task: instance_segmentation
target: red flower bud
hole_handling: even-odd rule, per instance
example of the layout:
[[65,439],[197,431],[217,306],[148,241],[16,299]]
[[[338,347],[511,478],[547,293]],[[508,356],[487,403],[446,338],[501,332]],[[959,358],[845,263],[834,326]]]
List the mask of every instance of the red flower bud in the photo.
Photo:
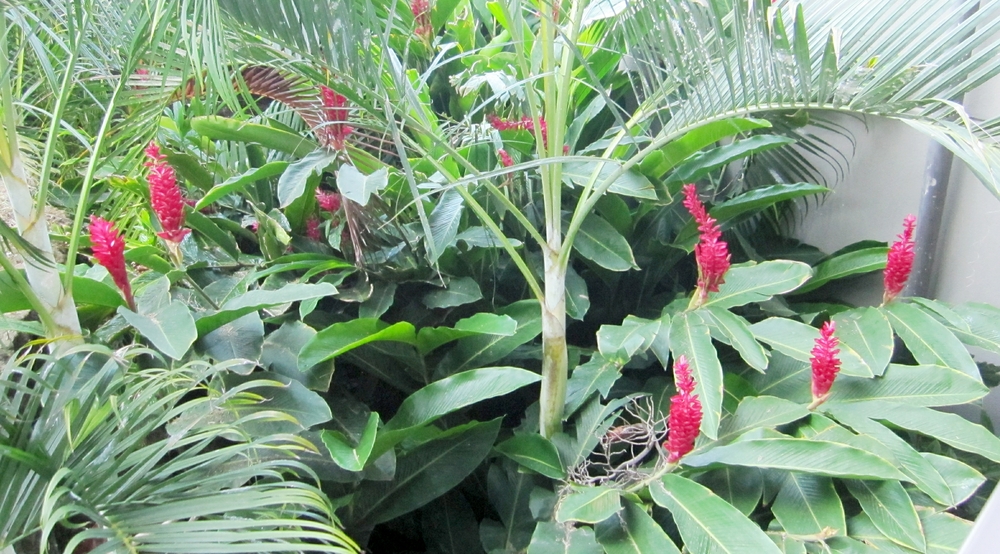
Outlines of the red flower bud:
[[814,347],[811,352],[812,383],[813,409],[825,400],[840,369],[841,362],[838,357],[839,351],[837,347],[840,340],[833,336],[835,331],[835,325],[833,321],[828,321],[822,326],[820,338],[816,339]]
[[328,193],[321,190],[316,190],[316,199],[321,209],[328,212],[333,213],[339,210],[342,204],[341,195],[336,193]]
[[884,291],[883,304],[891,301],[902,292],[911,273],[915,255],[913,238],[916,219],[912,214],[904,218],[904,230],[890,247],[887,258],[887,263],[884,272]]
[[306,234],[307,238],[316,241],[321,241],[320,226],[320,220],[315,216],[310,216],[306,221]]
[[124,255],[124,241],[118,230],[114,228],[110,222],[97,216],[91,216],[91,223],[89,229],[94,259],[101,265],[107,269],[115,284],[121,291],[131,310],[135,310],[134,301],[127,273]]
[[144,164],[151,168],[146,180],[149,184],[151,203],[153,210],[160,222],[163,231],[157,234],[162,238],[175,243],[180,243],[191,230],[183,228],[185,217],[185,201],[181,191],[176,182],[176,176],[172,167],[165,162],[165,156],[161,155],[158,147],[155,143],[151,143],[145,152],[152,160]]
[[501,163],[503,167],[510,167],[514,165],[514,161],[507,151],[503,149],[499,149],[498,153]]
[[321,97],[324,108],[323,112],[326,120],[324,124],[317,129],[316,133],[321,142],[327,146],[332,146],[337,150],[344,150],[347,137],[353,132],[354,128],[346,124],[350,112],[347,107],[347,99],[330,88],[325,86],[320,86]]
[[675,463],[692,450],[698,435],[703,415],[700,401],[697,395],[693,394],[695,384],[685,356],[681,355],[674,362],[675,385],[679,393],[671,398],[670,410],[668,417],[668,440],[663,444],[668,453],[668,463]]
[[721,229],[714,218],[710,217],[704,205],[698,197],[695,185],[687,184],[683,190],[685,197],[683,204],[692,215],[697,223],[700,234],[699,244],[694,249],[699,272],[698,285],[702,302],[708,292],[718,292],[719,286],[724,283],[724,277],[730,266],[730,254],[726,242],[721,239]]

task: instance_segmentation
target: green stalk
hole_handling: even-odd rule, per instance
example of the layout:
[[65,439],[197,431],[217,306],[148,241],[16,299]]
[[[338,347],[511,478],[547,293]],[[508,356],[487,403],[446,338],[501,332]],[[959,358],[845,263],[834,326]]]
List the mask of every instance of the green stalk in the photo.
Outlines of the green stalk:
[[31,306],[37,313],[40,321],[45,327],[50,338],[56,338],[63,331],[58,324],[54,320],[44,304],[35,293],[28,281],[23,277],[4,252],[0,248],[0,266],[12,280],[19,290],[25,297]]

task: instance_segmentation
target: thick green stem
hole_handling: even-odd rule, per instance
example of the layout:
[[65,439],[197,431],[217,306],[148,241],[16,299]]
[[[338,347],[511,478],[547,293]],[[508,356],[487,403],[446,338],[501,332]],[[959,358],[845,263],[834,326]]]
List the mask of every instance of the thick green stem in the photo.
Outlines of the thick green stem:
[[540,434],[547,438],[562,430],[562,420],[568,374],[568,358],[566,336],[565,279],[567,270],[558,263],[558,248],[545,252],[545,295],[542,305],[542,329],[543,349],[542,378],[540,398]]

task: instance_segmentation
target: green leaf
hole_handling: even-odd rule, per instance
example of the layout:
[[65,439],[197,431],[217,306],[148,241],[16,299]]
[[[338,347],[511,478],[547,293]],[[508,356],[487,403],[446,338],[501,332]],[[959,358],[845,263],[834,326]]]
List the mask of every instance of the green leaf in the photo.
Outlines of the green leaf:
[[782,294],[796,289],[811,276],[811,268],[805,263],[783,260],[776,260],[755,264],[751,262],[732,266],[725,276],[725,282],[719,288],[719,292],[710,294],[705,306],[714,306],[720,308],[728,308],[740,306],[755,302],[763,302],[778,294]]
[[[531,503],[534,490],[535,475],[518,471],[515,464],[492,464],[489,469],[486,479],[488,497],[500,518],[500,522],[484,520],[480,528],[480,534],[484,548],[489,552],[501,551],[508,552],[523,552],[531,541],[532,534],[536,526],[532,513]],[[555,496],[552,492],[553,504]]]
[[445,290],[431,292],[425,295],[422,302],[429,308],[434,309],[450,308],[475,302],[483,298],[482,293],[478,284],[475,280],[470,277],[464,277],[456,279],[452,279],[448,284]]
[[300,321],[287,321],[279,328],[268,335],[264,341],[260,361],[262,366],[284,376],[298,381],[311,390],[324,391],[329,389],[335,365],[331,362],[319,364],[303,372],[298,368],[298,355],[302,347],[316,334],[315,330]]
[[950,489],[953,501],[942,503],[947,507],[953,507],[963,503],[971,497],[987,479],[981,473],[972,467],[952,458],[931,453],[919,453],[923,458],[928,461],[941,476]]
[[603,357],[611,359],[618,358],[628,360],[637,353],[642,352],[650,347],[661,327],[661,322],[657,320],[648,320],[629,315],[625,319],[621,325],[602,325],[597,333],[598,350]]
[[977,379],[981,379],[979,370],[966,349],[956,337],[932,317],[914,306],[899,302],[892,302],[883,308],[887,314],[893,328],[919,363],[941,365],[959,370]]
[[595,540],[594,532],[591,528],[561,525],[554,522],[540,522],[536,527],[526,554],[603,554],[601,548]]
[[567,316],[578,321],[582,321],[589,310],[590,306],[590,302],[588,288],[585,280],[570,266],[567,270],[565,282],[566,290],[566,304]]
[[248,185],[260,180],[269,178],[283,173],[290,164],[285,161],[275,161],[267,163],[260,167],[250,169],[242,174],[233,177],[220,184],[214,186],[198,201],[193,210],[198,212],[224,196],[239,192]]
[[707,314],[709,318],[704,320],[721,334],[725,342],[733,347],[747,364],[760,371],[764,371],[768,364],[768,356],[764,348],[759,344],[751,331],[749,324],[745,319],[717,306],[707,306],[700,309],[700,313]]
[[301,197],[306,189],[309,178],[315,174],[322,174],[323,170],[337,160],[338,153],[327,149],[318,149],[311,152],[299,160],[287,166],[279,178],[277,186],[277,196],[280,208],[285,208]]
[[905,404],[890,402],[860,402],[842,406],[833,405],[833,410],[850,410],[852,414],[861,415],[869,418],[887,421],[893,425],[935,438],[957,449],[978,454],[1000,464],[1000,439],[984,427],[973,423],[955,414],[946,413],[909,403]]
[[979,347],[1000,354],[1000,309],[990,305],[974,303],[966,303],[953,306],[954,313],[961,318],[965,324],[965,328],[950,328],[959,340],[968,345]]
[[391,308],[395,300],[395,293],[397,288],[397,284],[393,282],[387,283],[379,281],[372,283],[372,292],[368,299],[360,303],[358,313],[358,318],[371,318],[378,319],[387,311]]
[[701,401],[703,408],[703,417],[700,430],[711,439],[716,440],[721,416],[723,393],[723,379],[722,368],[713,345],[709,329],[702,322],[699,316],[693,313],[682,313],[673,319],[669,334],[670,349],[676,359],[682,355],[686,356],[696,384],[695,391]]
[[684,543],[685,550],[699,554],[781,554],[777,547],[760,528],[729,504],[711,493],[708,489],[684,477],[668,473],[650,485],[649,491],[655,503],[671,512]]
[[[809,362],[811,358],[811,350],[815,347],[815,342],[820,336],[819,330],[809,325],[794,320],[781,317],[773,317],[754,324],[750,328],[756,338],[766,343],[776,350],[800,361]],[[842,363],[840,373],[846,376],[871,377],[873,373],[871,369],[858,354],[845,344],[840,344],[839,349],[839,357]]]
[[337,289],[332,285],[325,283],[313,284],[293,283],[276,290],[270,290],[260,289],[249,291],[233,298],[223,304],[218,311],[213,314],[200,317],[196,322],[199,336],[202,336],[223,325],[247,314],[272,306],[293,302],[325,297],[336,293]]
[[566,394],[566,402],[564,412],[566,419],[572,415],[596,392],[600,391],[602,398],[607,396],[611,388],[620,376],[621,364],[616,361],[607,359],[598,353],[592,356],[587,363],[577,366],[573,371],[567,383]]
[[199,347],[212,358],[218,361],[224,361],[236,359],[250,360],[251,362],[229,369],[241,373],[248,373],[253,370],[262,353],[264,338],[264,324],[257,313],[249,313],[204,335],[199,341]]
[[720,429],[718,440],[720,442],[732,440],[751,430],[764,427],[769,428],[793,422],[809,415],[809,411],[803,405],[780,398],[769,396],[748,396],[741,401],[734,415],[723,420]]
[[843,505],[831,478],[789,471],[772,506],[772,512],[785,531],[794,535],[824,535],[832,531],[839,535],[843,535],[847,529]]
[[297,134],[269,126],[217,116],[202,116],[191,119],[191,126],[197,133],[214,140],[226,140],[244,142],[254,142],[266,148],[280,151],[302,157],[314,151],[318,148],[317,144]]
[[881,458],[858,448],[832,442],[789,438],[767,438],[746,440],[714,448],[704,453],[685,456],[683,464],[692,467],[714,467],[722,465],[778,469],[811,473],[816,475],[862,479],[907,479],[893,465]]
[[727,467],[723,467],[705,473],[699,478],[699,482],[748,517],[760,502],[763,491],[763,478],[760,470]]
[[761,210],[780,202],[811,195],[824,193],[830,190],[825,187],[809,183],[795,183],[793,184],[780,184],[756,188],[750,190],[714,206],[710,210],[710,215],[720,221],[726,221],[743,214]]
[[371,194],[379,192],[388,185],[388,168],[382,168],[369,175],[365,175],[352,165],[346,164],[339,167],[337,178],[338,188],[345,198],[353,201],[362,206],[366,206],[369,201]]
[[887,247],[875,247],[852,251],[827,259],[815,267],[813,277],[800,288],[796,290],[794,294],[800,294],[814,290],[834,280],[884,269],[886,264]]
[[597,540],[603,548],[606,554],[681,554],[673,542],[652,517],[650,517],[642,507],[630,501],[624,501],[622,510],[606,520],[598,524],[595,529]]
[[595,213],[591,213],[586,217],[581,225],[573,243],[573,248],[583,257],[606,269],[613,271],[626,271],[638,267],[635,262],[632,251],[627,240],[609,223]]
[[571,486],[571,493],[561,499],[557,507],[555,518],[558,523],[565,523],[571,521],[586,523],[597,523],[603,521],[621,509],[621,498],[619,489],[606,486]]
[[929,365],[909,366],[891,363],[882,377],[873,379],[858,378],[846,376],[837,379],[832,388],[827,404],[884,401],[904,403],[910,406],[936,407],[963,404],[982,398],[989,390],[975,379],[957,370],[940,366]]
[[380,420],[377,412],[370,412],[369,420],[357,445],[352,447],[348,438],[338,431],[320,430],[320,437],[335,463],[347,471],[358,472],[364,469],[373,448]]
[[455,490],[444,495],[427,506],[422,512],[422,536],[430,552],[445,554],[481,554],[483,551],[480,545],[477,520],[469,503],[459,491]]
[[721,120],[709,122],[688,132],[659,150],[646,157],[640,167],[643,173],[659,178],[678,164],[702,149],[717,142],[722,139],[755,129],[771,127],[770,123],[764,120],[739,118]]
[[973,523],[949,514],[926,509],[917,510],[926,537],[927,549],[927,554],[954,554],[961,549],[973,527]]
[[927,548],[919,519],[910,497],[898,481],[886,481],[878,482],[846,480],[845,484],[850,492],[858,501],[875,526],[886,536],[900,545],[922,552]]
[[693,182],[707,175],[716,169],[735,161],[744,159],[751,155],[794,143],[794,139],[782,136],[761,134],[747,138],[736,140],[728,144],[694,154],[678,165],[671,175],[667,176],[666,183],[682,183]]
[[913,551],[905,548],[898,545],[879,531],[866,513],[862,513],[851,518],[848,522],[849,536],[871,547],[875,552],[889,554],[912,554]]
[[351,525],[356,528],[368,527],[390,520],[419,508],[455,487],[471,473],[489,453],[500,427],[501,419],[488,422],[475,422],[451,429],[433,440],[427,442],[397,457],[395,475],[391,481],[363,481],[354,493],[351,515]]
[[[600,184],[621,168],[622,163],[614,160],[604,160],[592,162],[571,162],[563,165],[563,177],[578,186],[584,186],[589,183],[592,175],[600,165],[600,170],[595,183]],[[613,182],[607,192],[650,200],[657,200],[656,188],[644,175],[631,171],[626,171]]]
[[[271,372],[255,372],[246,376],[228,372],[222,376],[224,384],[229,388],[247,388],[249,383],[264,383],[253,388],[253,394],[261,396],[261,401],[257,403],[248,403],[229,409],[234,412],[231,417],[247,419],[239,426],[253,437],[264,437],[275,434],[286,433],[297,433],[326,422],[332,418],[332,413],[324,398],[317,393],[307,389],[299,382]],[[256,414],[275,414],[282,414],[283,418],[250,417]]]
[[429,254],[431,263],[435,263],[447,247],[454,245],[464,211],[464,199],[456,188],[452,188],[444,191],[438,199],[437,203],[429,217],[432,241],[435,246]]
[[133,312],[123,307],[118,307],[118,312],[127,322],[152,343],[155,348],[164,354],[175,360],[180,360],[188,351],[198,336],[196,325],[189,308],[181,302],[171,302],[153,312],[141,314]]
[[0,315],[0,331],[11,331],[17,333],[22,333],[37,336],[45,336],[45,330],[41,323],[36,321],[25,321],[18,319],[10,318]]
[[440,363],[438,372],[446,375],[472,368],[484,366],[502,358],[513,351],[519,346],[532,340],[541,333],[541,314],[538,302],[534,300],[524,300],[506,306],[498,311],[499,315],[507,315],[517,321],[517,329],[513,336],[487,335],[475,336],[459,339],[454,348],[447,353]]
[[835,334],[841,343],[851,349],[858,354],[875,375],[882,375],[891,360],[894,346],[892,329],[885,315],[876,308],[864,307],[845,311],[834,315],[832,319],[836,326]]
[[489,313],[478,313],[473,316],[459,320],[453,328],[445,327],[426,327],[419,330],[417,334],[417,345],[421,354],[427,354],[442,345],[461,338],[479,335],[493,335],[501,337],[509,337],[514,335],[517,329],[517,321],[509,316]]
[[374,341],[387,341],[402,342],[406,344],[416,344],[416,337],[414,327],[405,321],[391,325],[372,319],[357,319],[347,322],[334,324],[319,332],[303,346],[299,354],[298,365],[301,371],[305,371],[317,364]]
[[230,256],[233,260],[237,260],[240,256],[240,252],[237,244],[232,234],[224,230],[212,219],[196,211],[188,210],[186,214],[186,225],[218,246]]
[[535,434],[521,434],[513,437],[501,443],[495,447],[497,451],[523,466],[552,479],[564,479],[566,474],[559,459],[558,453],[552,443],[542,436]]

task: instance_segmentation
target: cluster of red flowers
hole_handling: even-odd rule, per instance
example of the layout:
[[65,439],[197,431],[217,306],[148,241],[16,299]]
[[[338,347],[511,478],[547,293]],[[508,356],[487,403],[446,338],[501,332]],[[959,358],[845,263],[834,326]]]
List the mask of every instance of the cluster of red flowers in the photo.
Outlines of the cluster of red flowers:
[[306,237],[315,241],[321,240],[320,225],[320,219],[313,214],[306,219]]
[[904,220],[904,230],[890,248],[888,254],[886,267],[884,271],[884,293],[883,302],[886,303],[892,300],[900,294],[904,288],[911,273],[915,255],[913,238],[916,220],[915,216],[909,215]]
[[414,32],[419,37],[429,42],[433,32],[433,28],[430,16],[431,11],[428,0],[411,0],[410,8],[415,20],[416,27]]
[[135,311],[135,305],[127,273],[124,255],[124,239],[111,222],[96,216],[92,216],[89,229],[94,259],[108,270],[115,284],[121,291],[131,309]]
[[700,295],[699,303],[704,300],[708,292],[718,292],[720,285],[724,283],[724,277],[730,266],[730,255],[727,244],[721,238],[721,229],[714,218],[710,217],[704,205],[698,197],[695,185],[687,184],[683,190],[685,198],[683,204],[691,214],[697,223],[700,234],[699,244],[694,248],[699,274],[697,295]]
[[498,149],[498,155],[500,160],[503,167],[510,167],[514,165],[514,161],[510,155],[507,151],[503,149]]
[[315,195],[320,208],[325,211],[332,213],[336,212],[340,209],[342,202],[341,194],[335,193],[331,193],[321,190],[317,190]]
[[813,407],[817,406],[825,400],[840,369],[841,362],[838,357],[839,351],[838,347],[839,339],[834,336],[835,324],[832,320],[822,325],[820,338],[816,339],[814,347],[811,352],[812,385]]
[[668,418],[668,438],[663,446],[667,450],[669,463],[675,463],[694,448],[695,440],[698,435],[703,415],[701,403],[697,395],[693,395],[695,384],[686,357],[682,354],[674,362],[674,368],[675,383],[678,393],[672,397]]
[[186,203],[180,188],[177,184],[174,169],[165,161],[167,157],[160,153],[158,145],[152,141],[145,151],[150,160],[144,164],[151,169],[147,177],[149,185],[151,205],[158,219],[163,230],[157,235],[166,240],[175,243],[179,243],[190,233],[189,229],[183,228],[185,217],[184,211]]
[[[524,116],[519,120],[504,120],[495,115],[489,115],[487,118],[490,124],[499,131],[514,130],[525,130],[533,134],[535,128],[534,119],[528,116]],[[542,137],[543,144],[547,145],[547,123],[544,117],[539,117],[539,123],[540,133]]]
[[327,86],[320,86],[321,96],[326,123],[317,130],[317,136],[325,146],[331,146],[336,150],[344,150],[347,137],[353,132],[354,128],[346,124],[349,114],[346,97],[339,94]]

